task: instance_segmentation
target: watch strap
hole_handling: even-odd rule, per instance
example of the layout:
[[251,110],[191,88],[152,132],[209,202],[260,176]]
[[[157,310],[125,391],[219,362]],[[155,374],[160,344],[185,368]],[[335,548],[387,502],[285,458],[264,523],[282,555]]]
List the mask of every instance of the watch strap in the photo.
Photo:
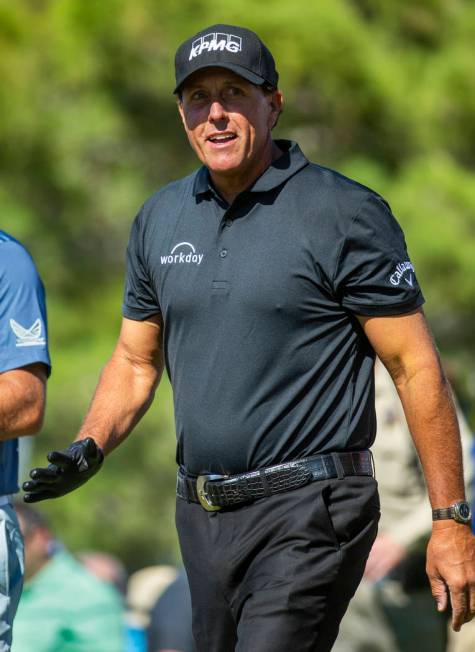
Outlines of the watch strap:
[[432,512],[432,519],[434,520],[438,520],[453,519],[455,514],[454,512],[454,508],[451,506],[452,507],[433,509]]
[[452,519],[461,524],[470,524],[471,520],[471,512],[470,505],[467,501],[464,500],[453,503],[449,508],[441,508],[432,510],[433,520]]

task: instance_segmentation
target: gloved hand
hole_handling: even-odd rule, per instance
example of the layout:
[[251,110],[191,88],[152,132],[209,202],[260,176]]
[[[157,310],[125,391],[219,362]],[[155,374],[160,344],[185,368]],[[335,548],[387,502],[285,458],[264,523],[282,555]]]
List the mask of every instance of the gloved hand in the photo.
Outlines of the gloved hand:
[[104,454],[91,437],[72,443],[65,451],[55,451],[48,453],[47,458],[50,463],[47,468],[35,468],[30,471],[30,480],[23,483],[22,487],[25,492],[24,499],[25,503],[33,503],[46,499],[60,497],[74,490],[83,484],[99,471],[104,459]]

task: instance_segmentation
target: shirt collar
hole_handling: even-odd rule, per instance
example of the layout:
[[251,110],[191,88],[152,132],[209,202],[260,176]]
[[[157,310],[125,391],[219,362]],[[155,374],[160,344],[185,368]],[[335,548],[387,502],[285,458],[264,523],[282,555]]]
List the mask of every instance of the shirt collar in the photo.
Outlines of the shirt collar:
[[[286,181],[309,163],[307,159],[296,142],[285,140],[276,140],[275,143],[283,152],[282,156],[275,160],[254,183],[252,186],[247,189],[247,192],[267,192],[277,187]],[[208,170],[204,165],[197,172],[195,176],[193,188],[193,195],[197,196],[209,192],[215,193]]]
[[195,174],[193,186],[193,195],[196,196],[208,193],[209,192],[214,192],[214,191],[208,169],[204,166],[200,167]]

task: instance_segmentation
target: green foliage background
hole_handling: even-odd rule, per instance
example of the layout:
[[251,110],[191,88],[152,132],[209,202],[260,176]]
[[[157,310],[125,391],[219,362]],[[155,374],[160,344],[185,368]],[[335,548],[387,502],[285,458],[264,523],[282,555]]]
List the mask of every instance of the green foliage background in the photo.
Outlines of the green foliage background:
[[[271,0],[260,4],[246,0],[218,5],[202,0],[15,0],[0,0],[0,227],[23,240],[34,255],[48,291],[51,347],[55,369],[50,382],[45,430],[35,441],[33,462],[43,462],[45,451],[70,443],[90,399],[100,370],[113,348],[120,322],[124,251],[132,218],[146,197],[162,184],[187,173],[197,165],[180,127],[173,97],[173,56],[178,44],[198,29],[216,22],[241,23],[256,30],[276,56],[287,104],[275,135],[297,139],[310,159],[339,170],[376,189],[387,198],[405,230],[411,256],[428,301],[426,311],[468,410],[475,396],[474,346],[475,272],[475,4],[469,0],[317,0]],[[43,506],[70,548],[103,548],[120,555],[132,570],[148,563],[174,560],[178,556],[173,524],[174,488],[174,428],[169,384],[163,381],[151,411],[122,448],[109,458],[105,470],[77,493]]]

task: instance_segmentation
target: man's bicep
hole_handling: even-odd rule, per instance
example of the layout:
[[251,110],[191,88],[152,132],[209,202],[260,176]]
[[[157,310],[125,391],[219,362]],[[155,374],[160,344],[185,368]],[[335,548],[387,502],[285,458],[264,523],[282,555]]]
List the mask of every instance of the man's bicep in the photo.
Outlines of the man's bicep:
[[36,363],[44,363],[48,376],[51,368],[48,347],[46,309],[44,288],[33,261],[24,248],[17,242],[2,244],[2,258],[0,262],[0,272],[2,292],[0,323],[0,373],[14,369],[25,368]]
[[379,317],[357,316],[367,337],[376,353],[391,374],[394,380],[399,374],[417,370],[428,365],[440,364],[438,354],[425,317],[422,309],[419,308],[411,312],[399,315]]
[[163,352],[163,324],[161,314],[156,314],[142,321],[123,318],[116,353],[127,359],[130,363],[138,366],[153,367],[158,374],[162,373],[164,363]]
[[2,439],[34,434],[40,430],[43,422],[46,396],[46,383],[49,367],[41,363],[34,363],[20,368],[8,370],[0,374],[0,438]]
[[8,382],[14,385],[26,396],[34,397],[38,401],[44,402],[46,384],[48,371],[48,367],[42,363],[35,363],[26,365],[20,368],[12,369],[1,374],[0,377],[4,382]]

